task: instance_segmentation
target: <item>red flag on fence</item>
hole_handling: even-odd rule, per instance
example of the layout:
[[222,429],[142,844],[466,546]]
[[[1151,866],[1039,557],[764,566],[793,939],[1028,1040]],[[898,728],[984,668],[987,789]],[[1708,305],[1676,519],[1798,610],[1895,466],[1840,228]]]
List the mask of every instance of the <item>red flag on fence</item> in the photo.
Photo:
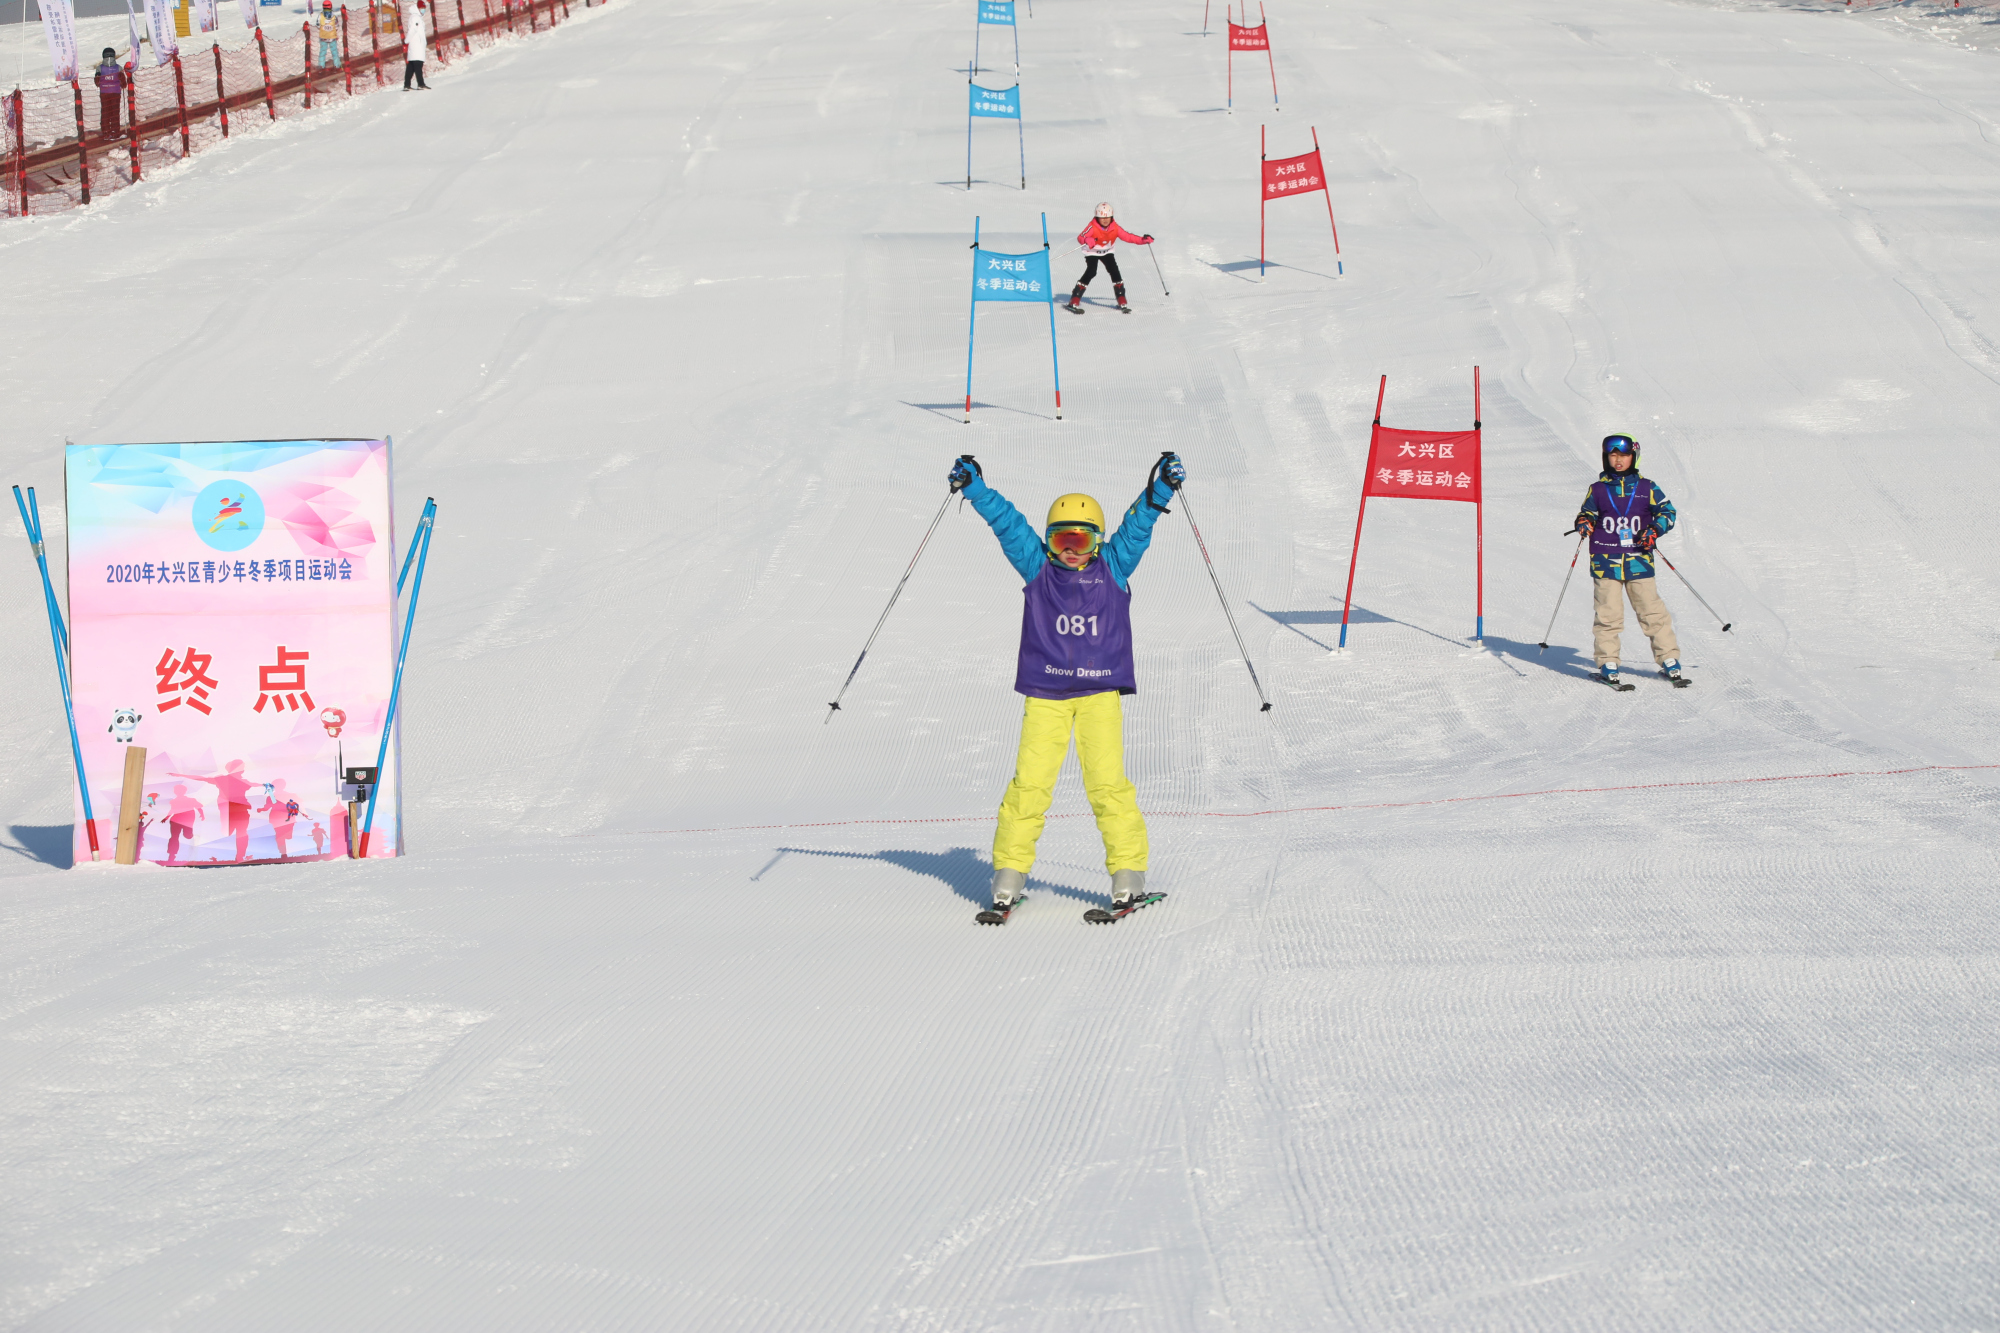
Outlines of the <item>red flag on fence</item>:
[[[1325,194],[1336,253],[1337,275],[1344,275],[1344,263],[1341,259],[1337,230],[1314,126],[1312,131],[1315,147],[1311,152],[1275,161],[1262,156],[1260,203],[1260,282],[1265,274],[1265,234],[1264,211],[1271,199],[1316,191]],[[1260,126],[1260,154],[1267,138],[1267,131]]]
[[[1233,55],[1236,50],[1252,51],[1263,50],[1267,55],[1267,63],[1271,63],[1274,110],[1278,109],[1278,98],[1268,33],[1268,20],[1264,15],[1262,4],[1260,0],[1260,24],[1253,27],[1236,24],[1231,16],[1228,21],[1228,112],[1233,114]],[[1247,20],[1247,3],[1244,16]],[[1233,14],[1233,6],[1229,12]]]
[[1480,418],[1480,369],[1474,368],[1474,424],[1470,431],[1444,432],[1409,431],[1383,427],[1380,412],[1386,389],[1386,375],[1382,376],[1359,512],[1338,647],[1345,647],[1359,543],[1368,498],[1379,497],[1464,501],[1475,505],[1476,620],[1474,640],[1483,640],[1483,558],[1482,425]]

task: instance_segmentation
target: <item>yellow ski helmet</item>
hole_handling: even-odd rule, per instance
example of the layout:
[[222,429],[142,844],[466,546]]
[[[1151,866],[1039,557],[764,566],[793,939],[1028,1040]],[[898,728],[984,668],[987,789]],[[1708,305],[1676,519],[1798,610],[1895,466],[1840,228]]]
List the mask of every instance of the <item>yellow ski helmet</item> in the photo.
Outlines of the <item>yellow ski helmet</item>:
[[1059,498],[1051,505],[1045,527],[1053,527],[1057,525],[1083,523],[1091,525],[1101,536],[1104,532],[1105,522],[1102,508],[1094,498],[1080,493],[1071,493]]

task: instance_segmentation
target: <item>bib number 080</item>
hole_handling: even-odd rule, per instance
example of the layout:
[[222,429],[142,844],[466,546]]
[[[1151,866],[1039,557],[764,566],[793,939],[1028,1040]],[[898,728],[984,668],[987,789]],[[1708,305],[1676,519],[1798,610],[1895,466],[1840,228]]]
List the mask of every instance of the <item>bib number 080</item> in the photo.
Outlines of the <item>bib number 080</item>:
[[1056,631],[1059,635],[1088,636],[1094,637],[1098,636],[1098,616],[1070,615],[1059,614],[1056,618]]

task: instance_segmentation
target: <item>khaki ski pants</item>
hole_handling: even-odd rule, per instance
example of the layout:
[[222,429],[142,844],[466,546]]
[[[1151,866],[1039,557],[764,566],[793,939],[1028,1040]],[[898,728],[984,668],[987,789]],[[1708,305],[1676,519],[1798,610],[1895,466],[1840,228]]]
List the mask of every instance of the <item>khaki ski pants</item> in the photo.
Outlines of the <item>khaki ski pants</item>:
[[1598,665],[1616,665],[1620,659],[1620,641],[1624,625],[1624,600],[1629,597],[1641,628],[1650,641],[1655,663],[1678,659],[1678,647],[1670,613],[1657,591],[1654,579],[1624,580],[1600,578],[1594,580],[1594,659]]

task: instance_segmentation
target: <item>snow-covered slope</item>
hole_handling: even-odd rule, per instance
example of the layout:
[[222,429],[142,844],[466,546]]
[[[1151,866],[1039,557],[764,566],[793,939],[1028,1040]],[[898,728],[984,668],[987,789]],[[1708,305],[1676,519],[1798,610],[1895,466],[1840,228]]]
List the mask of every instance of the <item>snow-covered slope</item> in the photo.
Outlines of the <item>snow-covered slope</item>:
[[[7,477],[58,493],[60,442],[394,433],[404,503],[441,502],[407,700],[408,859],[201,875],[53,867],[68,839],[67,750],[27,552],[0,560],[5,741],[0,1324],[30,1328],[1976,1328],[2000,1324],[2000,1042],[1994,1035],[2000,673],[1987,482],[2000,410],[2000,102],[1992,57],[1834,14],[1650,0],[1376,1],[1272,9],[1282,113],[1259,115],[1254,65],[1223,114],[1223,39],[1138,0],[1042,0],[1021,27],[1029,189],[1011,189],[1011,126],[979,124],[976,189],[961,186],[971,6],[632,1],[457,66],[431,97],[376,97],[231,143],[86,212],[0,227]],[[1078,919],[1106,890],[1094,828],[1067,774],[1027,904],[1002,931],[971,924],[1019,719],[1011,681],[1018,583],[976,515],[950,512],[837,718],[821,719],[966,450],[1030,515],[1073,488],[1123,506],[1165,448],[1188,459],[1191,501],[1275,708],[1262,716],[1181,512],[1167,518],[1134,583],[1141,680],[1126,732],[1166,903],[1106,930]],[[1664,580],[1696,686],[1616,695],[1588,683],[1587,589],[1572,587],[1547,653],[1537,650],[1572,547],[1562,536],[1610,429],[1632,430],[1684,519],[1666,549],[1734,630]],[[982,309],[976,424],[959,425],[971,220],[996,247],[1073,234],[1100,198],[1160,244],[1170,298],[1140,255],[1126,266],[1138,313],[1063,319],[1064,421],[1049,415],[1046,319],[1030,309]],[[1486,644],[1472,644],[1472,513],[1404,502],[1371,506],[1348,656],[1331,657],[1377,374],[1396,426],[1464,427],[1475,363],[1486,376]],[[1257,126],[1278,155],[1325,146],[1348,275],[1338,280],[1317,199],[1272,208],[1269,281],[1255,282]]]

